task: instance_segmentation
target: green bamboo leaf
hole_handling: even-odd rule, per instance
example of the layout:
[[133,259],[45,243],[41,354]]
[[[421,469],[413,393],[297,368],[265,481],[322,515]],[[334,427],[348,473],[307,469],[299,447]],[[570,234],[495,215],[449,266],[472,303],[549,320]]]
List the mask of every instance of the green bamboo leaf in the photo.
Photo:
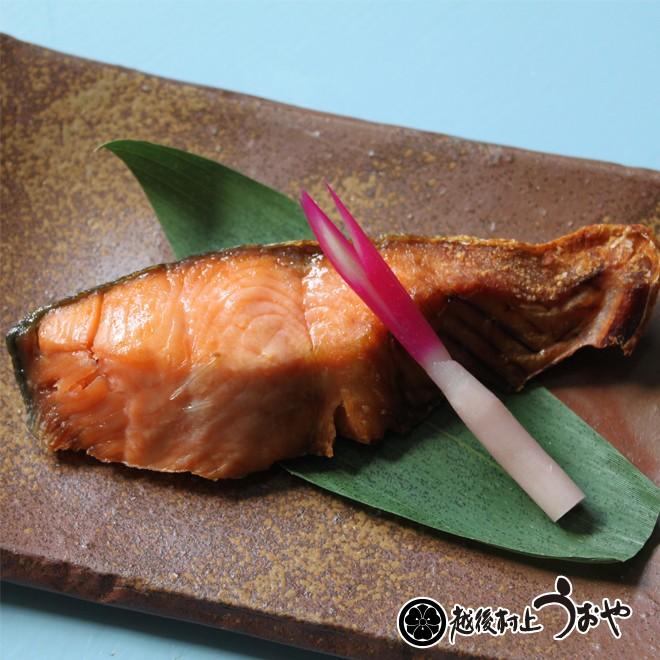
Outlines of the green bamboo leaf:
[[289,462],[287,469],[294,474],[336,493],[433,528],[525,554],[579,561],[606,562],[628,559],[639,551],[654,527],[660,505],[658,489],[603,438],[543,387],[533,387],[522,393],[505,398],[507,406],[527,429],[581,487],[586,494],[586,501],[554,525],[492,458],[448,406],[439,408],[428,420],[404,437],[392,436],[376,448],[344,440],[339,442],[333,460],[309,457]]
[[102,145],[122,159],[139,181],[158,217],[177,259],[195,254],[248,243],[269,243],[313,237],[300,207],[290,199],[238,172],[213,161],[173,148],[139,141],[119,140]]
[[[650,536],[660,511],[660,490],[599,435],[544,388],[534,387],[505,399],[511,411],[586,493],[586,501],[557,524],[552,523],[496,464],[448,406],[441,406],[429,419],[405,436],[391,435],[375,448],[338,439],[333,460],[309,456],[284,463],[289,472],[326,490],[441,531],[524,554],[589,562],[625,561],[636,554]],[[287,241],[311,236],[299,206],[281,194],[225,166],[182,151],[144,142],[121,140],[104,145],[127,164],[144,189],[178,257],[244,243]]]

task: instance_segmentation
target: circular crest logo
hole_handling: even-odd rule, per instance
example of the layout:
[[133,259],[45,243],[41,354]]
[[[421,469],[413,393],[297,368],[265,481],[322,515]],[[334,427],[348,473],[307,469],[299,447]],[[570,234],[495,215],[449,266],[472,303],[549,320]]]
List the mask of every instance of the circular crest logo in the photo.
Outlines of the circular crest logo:
[[447,618],[443,607],[436,601],[427,597],[418,597],[407,601],[399,611],[397,622],[398,633],[406,643],[417,648],[427,648],[436,644],[442,639],[447,627]]

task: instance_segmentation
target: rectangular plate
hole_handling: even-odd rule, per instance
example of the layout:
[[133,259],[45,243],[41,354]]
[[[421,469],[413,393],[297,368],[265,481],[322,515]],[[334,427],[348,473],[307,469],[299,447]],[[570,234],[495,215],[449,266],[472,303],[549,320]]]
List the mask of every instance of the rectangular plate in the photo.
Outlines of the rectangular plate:
[[[138,185],[117,158],[94,147],[114,138],[137,138],[165,143],[219,160],[293,196],[303,187],[316,194],[325,179],[332,181],[372,232],[501,236],[536,241],[550,239],[590,223],[609,222],[660,224],[660,173],[529,152],[323,114],[237,94],[175,82],[59,54],[4,37],[1,42],[2,90],[2,330],[36,307],[171,257],[170,249]],[[398,639],[394,621],[401,605],[413,596],[430,595],[446,605],[501,606],[520,612],[536,594],[551,590],[558,572],[572,577],[576,600],[620,597],[634,606],[633,620],[624,623],[624,645],[631,657],[644,657],[659,627],[652,596],[660,586],[657,534],[636,558],[624,565],[588,566],[528,559],[430,531],[317,490],[277,469],[236,482],[214,484],[192,476],[150,473],[99,463],[78,455],[52,456],[26,431],[23,408],[6,353],[0,362],[2,403],[0,489],[3,578],[52,589],[94,600],[245,632],[294,645],[354,656],[407,657],[410,650]],[[555,393],[657,483],[660,472],[660,382],[656,364],[660,349],[660,319],[658,313],[631,360],[615,352],[585,351],[543,378]],[[550,637],[563,626],[563,615],[551,608],[542,614],[546,632],[535,635],[462,637],[454,649],[445,640],[426,655],[452,653],[524,657],[543,655],[562,657],[621,653],[605,626],[557,644]]]

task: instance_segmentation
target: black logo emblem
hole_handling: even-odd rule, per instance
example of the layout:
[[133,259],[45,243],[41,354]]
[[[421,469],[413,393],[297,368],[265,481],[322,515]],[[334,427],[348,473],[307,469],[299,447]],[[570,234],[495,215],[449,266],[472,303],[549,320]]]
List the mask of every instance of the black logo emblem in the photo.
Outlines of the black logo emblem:
[[403,605],[398,614],[397,625],[398,631],[403,640],[410,645],[417,648],[427,648],[439,642],[445,633],[447,626],[447,618],[443,607],[435,600],[425,597],[418,597],[410,600]]

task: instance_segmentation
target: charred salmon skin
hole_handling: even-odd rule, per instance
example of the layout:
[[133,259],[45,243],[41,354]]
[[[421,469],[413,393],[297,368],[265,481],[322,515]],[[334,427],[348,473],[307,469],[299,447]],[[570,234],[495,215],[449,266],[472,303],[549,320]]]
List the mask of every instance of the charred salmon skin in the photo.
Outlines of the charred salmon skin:
[[[33,427],[51,450],[82,450],[100,460],[159,471],[190,472],[211,479],[232,478],[268,468],[277,460],[309,453],[331,456],[337,433],[367,444],[377,440],[389,429],[401,430],[423,417],[437,401],[438,392],[364,304],[342,281],[313,241],[275,245],[247,246],[189,258],[177,263],[156,266],[34,312],[8,333],[8,344]],[[601,225],[588,227],[548,243],[535,245],[508,240],[483,240],[467,237],[441,238],[393,237],[381,239],[378,248],[457,359],[484,380],[519,389],[528,379],[584,346],[620,346],[626,355],[635,347],[655,300],[660,274],[660,254],[650,230],[642,226]]]

